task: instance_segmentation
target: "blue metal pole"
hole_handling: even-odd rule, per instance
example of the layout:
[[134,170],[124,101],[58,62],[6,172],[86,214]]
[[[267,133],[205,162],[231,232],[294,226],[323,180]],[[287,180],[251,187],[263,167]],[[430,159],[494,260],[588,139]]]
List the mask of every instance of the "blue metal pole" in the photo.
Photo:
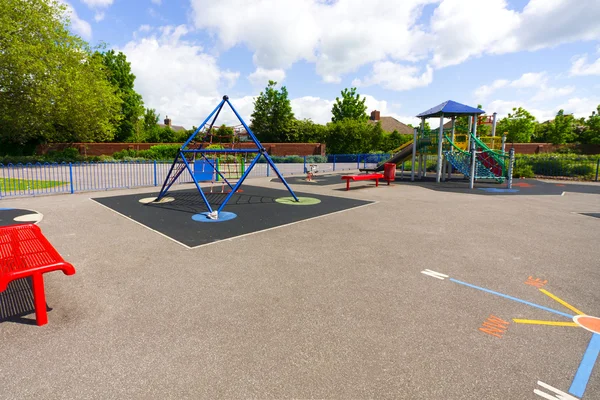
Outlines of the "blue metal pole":
[[194,175],[185,157],[181,157],[184,163],[186,168],[190,174],[190,175],[193,179],[194,183],[204,202],[208,209],[209,214],[210,213],[214,212],[213,211],[208,200],[202,190],[198,183],[194,177]]
[[236,192],[248,175],[257,162],[261,155],[261,153],[259,153],[253,160],[248,168],[244,173],[240,179],[233,188],[219,207],[217,211],[219,214],[233,195]]
[[357,169],[361,168],[360,167],[360,154],[357,154]]
[[157,162],[155,159],[153,164],[154,174],[154,186],[157,186]]
[[600,162],[600,157],[597,161],[596,171],[595,180],[596,181],[600,180],[599,179]]
[[337,170],[336,169],[336,156],[334,153],[333,158],[333,171]]
[[73,175],[72,164],[73,163],[69,162],[69,166],[70,182],[70,191],[72,195],[74,192],[73,179]]
[[194,139],[197,134],[204,126],[208,121],[223,105],[225,101],[225,99],[223,99],[219,104],[204,121],[194,132],[186,142],[182,145],[181,150],[188,146],[190,142]]
[[303,163],[304,173],[307,173],[306,162],[306,156],[304,156],[303,159]]

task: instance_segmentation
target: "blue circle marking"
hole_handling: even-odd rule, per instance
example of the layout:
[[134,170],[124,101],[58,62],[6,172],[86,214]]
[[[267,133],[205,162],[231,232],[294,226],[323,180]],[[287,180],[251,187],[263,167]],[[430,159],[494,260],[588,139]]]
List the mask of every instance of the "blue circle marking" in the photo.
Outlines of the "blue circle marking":
[[226,221],[231,220],[237,217],[236,213],[222,211],[218,215],[218,219],[212,219],[208,218],[208,212],[205,212],[193,215],[192,218],[194,221],[201,222],[217,223]]

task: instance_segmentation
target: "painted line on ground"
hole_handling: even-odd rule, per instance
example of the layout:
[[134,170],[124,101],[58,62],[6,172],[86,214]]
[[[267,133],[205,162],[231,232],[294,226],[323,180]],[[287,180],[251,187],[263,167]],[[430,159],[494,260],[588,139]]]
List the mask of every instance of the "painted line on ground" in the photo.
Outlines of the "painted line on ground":
[[357,209],[379,203],[378,201],[374,201],[371,203],[358,206],[310,218],[282,225],[261,230],[224,239],[192,247],[185,244],[143,224],[109,207],[104,205],[92,198],[89,198],[97,204],[143,227],[168,239],[188,249],[194,249],[236,239],[268,231],[293,225],[316,219]]
[[191,247],[172,238],[164,234],[145,225],[109,207],[104,205],[92,198],[89,199],[93,201],[97,204],[111,211],[116,214],[121,216],[139,225],[172,241],[188,249],[191,249]]
[[582,315],[587,315],[576,308],[565,301],[561,299],[544,289],[539,289],[542,293],[546,295],[559,303],[577,314]]
[[480,287],[464,282],[457,280],[451,277],[449,280],[459,284],[479,290],[492,294],[505,298],[518,302],[540,309],[553,313],[572,319],[573,316],[556,310],[533,303],[511,296]]
[[215,244],[226,241],[230,241],[236,239],[249,236],[256,234],[273,230],[293,225],[302,223],[320,218],[353,210],[377,204],[380,202],[374,200],[374,202],[338,211],[309,218],[298,221],[261,230],[240,235],[221,240],[187,248],[194,249]]
[[513,319],[513,322],[523,324],[545,325],[558,326],[580,327],[578,326],[580,325],[574,322],[565,322],[549,321],[541,320],[519,319]]
[[597,359],[600,352],[600,334],[593,334],[592,337],[584,354],[582,360],[576,373],[569,391],[572,394],[581,398],[585,394],[586,387]]

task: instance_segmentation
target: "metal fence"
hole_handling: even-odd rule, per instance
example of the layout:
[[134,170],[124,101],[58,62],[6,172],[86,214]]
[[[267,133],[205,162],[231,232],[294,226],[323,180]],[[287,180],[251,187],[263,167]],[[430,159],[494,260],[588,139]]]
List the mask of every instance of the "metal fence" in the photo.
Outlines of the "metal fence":
[[[172,162],[146,161],[124,161],[119,162],[46,163],[24,164],[0,164],[0,198],[22,196],[29,196],[62,193],[76,193],[80,192],[158,186],[162,185],[171,167]],[[318,159],[327,162],[313,163],[310,157],[298,157],[303,162],[287,163],[275,163],[278,169],[284,176],[303,175],[310,164],[316,164],[319,172],[354,170],[361,168],[371,168],[390,157],[386,154],[355,154],[351,155],[333,155]],[[266,163],[257,163],[247,178],[266,177],[275,176],[274,170]],[[183,172],[175,183],[180,184],[193,182],[189,174]]]
[[515,175],[526,177],[539,177],[573,179],[582,180],[595,181],[599,181],[600,163],[600,156],[580,156],[558,155],[530,156],[523,155],[516,157],[515,166]]

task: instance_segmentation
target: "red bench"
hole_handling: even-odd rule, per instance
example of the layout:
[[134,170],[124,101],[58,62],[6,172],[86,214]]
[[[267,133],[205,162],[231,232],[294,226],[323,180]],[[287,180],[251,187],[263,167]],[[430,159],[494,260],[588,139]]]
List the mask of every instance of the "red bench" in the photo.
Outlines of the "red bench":
[[377,187],[378,185],[379,179],[383,179],[385,175],[377,173],[373,173],[371,174],[348,175],[346,175],[342,176],[341,179],[346,180],[346,190],[348,191],[350,187],[350,181],[373,180],[375,180],[376,184]]
[[6,290],[7,286],[11,281],[27,277],[32,277],[34,301],[37,325],[41,326],[48,322],[45,297],[43,274],[52,271],[60,270],[67,275],[73,275],[75,271],[74,267],[63,259],[43,235],[39,227],[32,224],[15,225],[0,227],[0,292]]

